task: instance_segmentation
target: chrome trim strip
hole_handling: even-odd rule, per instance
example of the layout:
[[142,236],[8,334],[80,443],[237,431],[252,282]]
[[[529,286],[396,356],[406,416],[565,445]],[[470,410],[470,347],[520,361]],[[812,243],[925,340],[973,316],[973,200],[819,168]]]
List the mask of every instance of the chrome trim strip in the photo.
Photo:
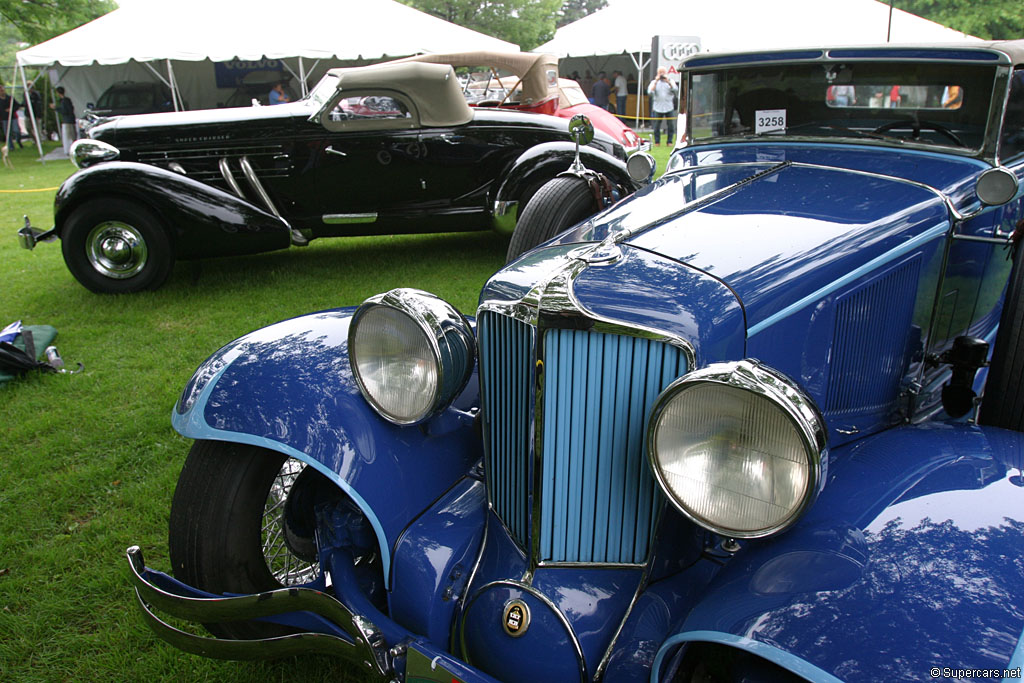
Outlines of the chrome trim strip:
[[378,216],[378,212],[369,212],[365,213],[352,213],[330,214],[323,214],[322,219],[323,223],[328,224],[353,224],[372,223],[376,221]]
[[249,184],[257,194],[260,200],[273,215],[278,218],[284,220],[282,216],[259,181],[251,164],[247,156],[242,156],[239,160],[240,166]]
[[[641,595],[648,586],[650,575],[650,561],[654,553],[653,543],[648,561],[644,566],[641,577],[630,603],[620,620],[618,626],[595,669],[594,680],[598,682],[602,680],[613,653],[624,628]],[[665,505],[662,505],[654,524],[656,530],[660,525],[665,512]]]
[[241,198],[245,198],[243,193],[239,185],[230,168],[228,160],[226,157],[221,157],[218,161],[218,167],[222,176],[234,193]]
[[747,334],[748,339],[804,308],[868,273],[910,252],[928,242],[950,231],[950,226],[949,222],[943,222],[910,240],[864,264],[858,268],[835,280],[816,291],[811,293],[758,323],[749,327]]
[[480,587],[471,598],[467,601],[459,631],[459,642],[462,656],[467,664],[474,666],[466,650],[465,639],[465,617],[471,606],[484,592],[493,587],[500,586],[507,586],[521,590],[535,598],[550,609],[566,630],[574,646],[580,669],[580,682],[584,683],[588,680],[586,663],[581,645],[577,636],[566,616],[561,612],[552,600],[525,583],[509,580],[498,580],[486,584]]
[[240,166],[248,182],[257,194],[268,210],[284,224],[288,228],[292,244],[300,246],[308,245],[309,239],[298,230],[292,227],[288,221],[281,215],[258,179],[252,166],[247,156],[242,156],[239,161]]

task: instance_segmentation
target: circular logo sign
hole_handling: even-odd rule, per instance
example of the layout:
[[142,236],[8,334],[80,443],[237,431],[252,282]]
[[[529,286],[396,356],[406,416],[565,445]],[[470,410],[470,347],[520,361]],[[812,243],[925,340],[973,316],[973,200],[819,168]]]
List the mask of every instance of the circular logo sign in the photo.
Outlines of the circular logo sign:
[[667,43],[663,45],[661,51],[664,58],[670,61],[679,61],[699,51],[699,46],[694,43],[677,43]]
[[530,620],[530,614],[529,609],[525,602],[519,599],[513,599],[506,603],[503,611],[502,624],[504,631],[509,635],[513,637],[519,637],[523,635],[528,628]]

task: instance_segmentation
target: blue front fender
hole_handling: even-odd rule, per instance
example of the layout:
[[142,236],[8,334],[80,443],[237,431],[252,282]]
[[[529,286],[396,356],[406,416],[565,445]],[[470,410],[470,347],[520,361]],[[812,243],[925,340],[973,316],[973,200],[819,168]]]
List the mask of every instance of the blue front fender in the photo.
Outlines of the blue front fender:
[[353,308],[329,310],[287,320],[250,333],[226,345],[204,362],[188,383],[173,412],[172,425],[187,438],[244,443],[277,451],[306,462],[340,486],[365,513],[379,540],[385,579],[390,584],[391,553],[403,530],[481,459],[481,441],[472,423],[471,411],[478,403],[476,374],[454,406],[424,426],[398,427],[380,418],[362,397],[350,370],[347,351],[347,336]]
[[770,543],[751,542],[714,581],[671,638],[660,648],[651,678],[657,680],[683,643],[715,643],[746,651],[815,681],[854,680],[898,680],[928,678],[932,668],[1011,670],[1024,664],[1024,494],[1021,469],[1024,464],[1024,433],[965,425],[929,424],[894,429],[833,452],[835,464],[822,497],[799,525]]

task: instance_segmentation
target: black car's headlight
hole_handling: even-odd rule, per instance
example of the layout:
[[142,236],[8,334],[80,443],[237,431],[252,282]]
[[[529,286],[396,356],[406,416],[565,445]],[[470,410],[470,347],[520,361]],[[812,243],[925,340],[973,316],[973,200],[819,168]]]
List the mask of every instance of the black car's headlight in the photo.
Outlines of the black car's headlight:
[[827,464],[825,426],[813,402],[789,378],[754,361],[715,364],[686,375],[667,387],[654,404],[648,425],[647,456],[660,486],[674,505],[694,522],[716,533],[735,538],[761,537],[782,531],[794,524],[820,492]]
[[466,385],[474,367],[475,343],[469,323],[454,307],[434,295],[414,289],[397,289],[367,299],[357,310],[350,325],[348,344],[350,364],[363,396],[382,417],[395,424],[408,425],[422,422],[447,407]]
[[99,162],[115,160],[119,157],[119,150],[108,143],[98,140],[85,138],[74,141],[70,149],[70,159],[77,168],[82,169]]

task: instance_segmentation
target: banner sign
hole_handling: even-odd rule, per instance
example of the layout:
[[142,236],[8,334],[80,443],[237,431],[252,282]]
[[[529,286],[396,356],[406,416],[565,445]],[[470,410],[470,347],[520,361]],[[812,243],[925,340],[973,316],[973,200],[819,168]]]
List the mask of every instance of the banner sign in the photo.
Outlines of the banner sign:
[[260,71],[272,71],[283,72],[286,68],[280,59],[263,59],[261,60],[235,60],[214,63],[216,83],[217,88],[235,88],[241,86],[242,79],[249,73]]
[[652,38],[652,75],[656,73],[659,67],[665,67],[669,76],[678,84],[680,79],[679,68],[684,59],[701,51],[700,36],[669,36],[659,35]]

